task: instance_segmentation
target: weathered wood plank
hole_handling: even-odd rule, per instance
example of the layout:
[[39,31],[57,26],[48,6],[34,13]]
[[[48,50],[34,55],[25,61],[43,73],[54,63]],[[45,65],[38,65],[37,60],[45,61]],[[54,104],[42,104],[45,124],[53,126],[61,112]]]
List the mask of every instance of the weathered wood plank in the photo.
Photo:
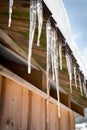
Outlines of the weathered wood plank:
[[75,130],[75,117],[73,113],[74,112],[69,112],[69,118],[70,126],[70,130]]
[[1,107],[1,94],[2,82],[2,76],[0,74],[0,109]]
[[3,130],[23,130],[21,129],[27,130],[28,122],[28,103],[29,97],[28,92],[30,92],[26,89],[22,87],[16,83],[8,79],[6,79],[5,86],[4,96],[3,103],[3,108],[1,114],[2,112],[1,116],[1,120],[0,129]]
[[29,114],[29,97],[30,99],[29,95],[29,91],[27,89],[23,88],[23,92],[22,97],[23,95],[22,100],[22,114],[21,118],[22,122],[21,120],[22,126],[21,127],[22,129],[20,130],[27,130],[28,128],[28,123],[29,119],[28,121],[29,117],[27,116],[31,116]]
[[61,113],[60,126],[60,130],[70,130],[70,126],[69,122],[68,111],[63,108],[61,108]]
[[37,95],[33,93],[32,94],[32,100],[30,108],[31,106],[31,119],[30,130],[45,130],[45,103],[44,99],[43,99]]
[[42,89],[45,93],[46,91],[46,75],[43,71],[42,73]]
[[49,130],[59,130],[59,123],[58,118],[58,114],[57,110],[58,110],[56,105],[55,105],[51,103],[49,103],[49,114],[50,112],[49,117]]
[[71,102],[71,109],[81,115],[84,116],[84,108],[81,106],[72,101]]
[[9,88],[7,78],[4,82],[5,84],[5,88],[4,92],[3,101],[2,106],[3,104],[2,108],[3,108],[1,112],[1,120],[0,129],[3,130],[11,130],[11,120],[12,108],[11,110],[13,102],[12,100],[13,92],[12,86],[11,88],[10,86]]

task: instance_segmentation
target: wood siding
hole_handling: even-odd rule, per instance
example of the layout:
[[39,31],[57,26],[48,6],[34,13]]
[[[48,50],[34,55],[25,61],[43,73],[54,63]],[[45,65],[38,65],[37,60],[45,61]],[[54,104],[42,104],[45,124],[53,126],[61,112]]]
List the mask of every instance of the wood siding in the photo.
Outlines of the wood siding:
[[[58,118],[57,107],[56,105],[50,102],[49,103],[49,116],[47,117],[47,103],[46,99],[45,99],[23,87],[22,86],[7,78],[0,75],[0,130],[74,130],[75,128],[75,124],[74,117],[73,113],[68,111],[64,108],[62,106],[61,111],[61,117],[60,119]],[[47,119],[48,117],[48,122],[47,124]]]

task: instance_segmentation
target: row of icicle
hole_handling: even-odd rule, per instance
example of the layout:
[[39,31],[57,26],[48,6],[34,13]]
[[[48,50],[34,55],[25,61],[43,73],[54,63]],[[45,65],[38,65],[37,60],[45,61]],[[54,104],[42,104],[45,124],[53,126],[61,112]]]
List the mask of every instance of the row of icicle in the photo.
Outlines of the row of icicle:
[[[82,83],[81,77],[80,70],[77,71],[77,68],[75,62],[74,64],[74,69],[73,67],[74,73],[74,77],[76,90],[77,88],[77,74],[78,76],[79,83],[81,95],[83,95],[83,90],[84,92],[84,93],[87,99],[87,93],[86,84],[86,80],[84,76],[84,80]],[[73,62],[72,61],[72,57],[69,52],[67,48],[66,51],[66,60],[69,77],[70,85],[70,91],[72,95],[72,66]]]
[[[58,102],[58,115],[60,118],[60,105],[59,88],[59,83],[58,70],[58,66],[60,66],[60,70],[62,70],[62,43],[59,43],[59,46],[57,42],[58,42],[57,31],[51,26],[50,17],[47,21],[46,28],[47,46],[47,89],[48,99],[50,95],[50,72],[52,72],[52,78],[56,83],[57,94]],[[30,21],[29,36],[29,40],[28,57],[28,73],[31,73],[31,62],[32,50],[34,37],[36,25],[36,19],[38,15],[38,33],[37,46],[40,46],[40,38],[42,29],[43,21],[43,11],[42,0],[30,0]],[[68,49],[66,49],[66,54],[65,52],[66,58],[67,68],[68,70],[70,86],[70,91],[72,94],[72,60],[71,56],[68,51]],[[83,95],[83,89],[86,96],[87,97],[86,83],[84,82],[86,82],[85,78],[83,83],[82,85],[81,79],[80,72],[78,74],[80,87],[81,95]],[[11,22],[12,8],[14,0],[9,0],[9,18],[8,27],[12,26],[11,25]],[[77,88],[77,74],[76,65],[74,65],[74,75],[76,90]],[[58,62],[58,57],[59,55],[60,63],[58,63]]]
[[34,36],[36,25],[36,17],[38,14],[38,33],[37,46],[40,46],[40,38],[42,29],[43,19],[43,11],[42,0],[36,0],[38,1],[34,0],[31,0],[30,3],[30,22],[29,37],[29,41],[28,56],[28,73],[31,73],[31,58],[32,52],[33,42]]

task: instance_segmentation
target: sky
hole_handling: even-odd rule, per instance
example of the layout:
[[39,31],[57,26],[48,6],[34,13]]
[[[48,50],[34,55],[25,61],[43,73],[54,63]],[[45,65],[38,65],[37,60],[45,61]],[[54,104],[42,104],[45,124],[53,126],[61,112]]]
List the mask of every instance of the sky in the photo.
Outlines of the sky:
[[87,66],[87,0],[63,0],[64,5],[66,9],[69,19],[71,27],[72,36],[77,46],[84,61]]

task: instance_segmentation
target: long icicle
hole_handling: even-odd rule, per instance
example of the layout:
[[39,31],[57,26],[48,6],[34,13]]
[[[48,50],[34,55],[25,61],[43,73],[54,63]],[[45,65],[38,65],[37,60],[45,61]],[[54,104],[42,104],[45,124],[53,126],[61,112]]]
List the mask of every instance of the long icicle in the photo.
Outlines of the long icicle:
[[[47,69],[46,67],[47,71],[46,69],[47,75],[46,73],[47,78],[46,76],[47,80],[47,90],[48,98],[49,100],[50,90],[50,86],[49,82],[50,78],[50,50],[51,36],[51,26],[50,19],[48,19],[46,26],[46,30],[47,44]],[[47,125],[49,121],[49,102],[47,99]]]
[[11,18],[12,14],[12,9],[14,0],[9,0],[9,16],[8,27],[11,27],[11,20],[12,22]]
[[57,37],[57,33],[55,29],[53,29],[54,35],[54,44],[53,42],[54,48],[53,46],[54,50],[54,69],[55,73],[56,85],[57,92],[58,106],[58,116],[60,119],[60,102],[59,89],[59,81],[58,70],[59,72],[58,67],[58,50]]
[[[59,89],[59,85],[58,70],[58,53],[57,40],[57,36],[56,32],[52,27],[51,29],[51,25],[50,20],[48,20],[46,25],[47,31],[46,30],[47,34],[47,93],[49,98],[49,94],[50,86],[49,88],[50,73],[49,74],[51,66],[50,64],[52,63],[52,76],[54,72],[54,76],[56,80],[56,87],[57,91],[58,105],[58,117],[60,117],[60,104]],[[48,105],[48,100],[47,103],[47,115],[50,115],[48,114],[49,110]],[[48,122],[48,119],[47,120]]]
[[74,66],[74,74],[75,86],[77,90],[77,77],[76,70],[76,66]]
[[30,24],[29,37],[29,42],[28,55],[28,73],[31,73],[31,61],[32,49],[34,36],[36,24],[36,0],[31,0],[30,3]]
[[54,82],[55,80],[55,76],[54,63],[54,50],[55,52],[54,47],[54,41],[55,43],[54,39],[55,41],[54,36],[54,32],[52,28],[51,37],[51,57],[52,69],[52,78]]
[[51,65],[50,67],[50,61],[51,49],[50,44],[51,46],[51,25],[50,20],[49,18],[46,25],[46,29],[47,43],[47,69],[46,67],[47,71],[47,92],[49,96],[49,79],[50,73],[50,69]]
[[60,43],[59,46],[59,52],[60,64],[60,70],[62,70],[62,43]]
[[37,7],[38,19],[38,35],[37,46],[40,46],[40,38],[42,29],[43,19],[43,11],[42,0],[37,0]]
[[66,59],[68,72],[69,76],[70,84],[70,91],[72,95],[72,73],[71,60],[70,56],[68,52],[68,50],[66,50]]
[[58,51],[57,38],[57,34],[55,29],[54,31],[54,65],[55,73],[56,85],[57,91],[58,105],[58,116],[60,119],[60,102],[59,89],[59,82],[58,69]]
[[83,95],[82,86],[81,78],[80,71],[78,75],[79,77],[79,82],[81,95]]
[[87,99],[87,94],[86,85],[86,81],[84,77],[83,86],[84,93]]

